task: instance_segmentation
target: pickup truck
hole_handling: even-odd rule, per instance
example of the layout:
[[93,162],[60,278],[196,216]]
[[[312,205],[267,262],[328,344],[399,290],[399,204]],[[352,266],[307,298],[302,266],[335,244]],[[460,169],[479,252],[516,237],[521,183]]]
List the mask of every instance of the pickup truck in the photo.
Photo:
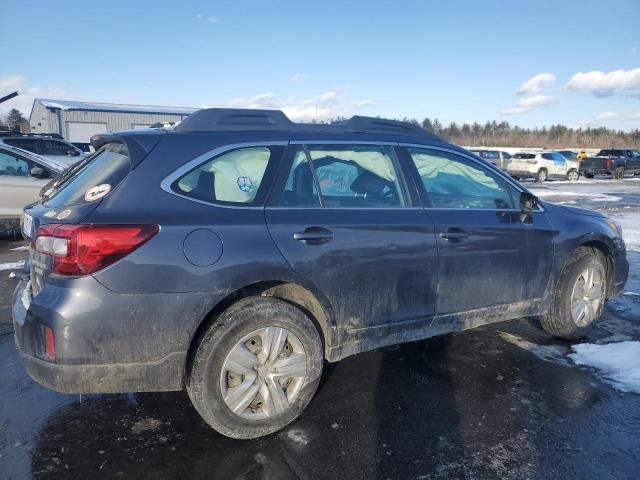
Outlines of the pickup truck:
[[607,174],[617,179],[622,179],[626,173],[640,174],[640,151],[633,149],[603,149],[594,157],[589,157],[584,159],[580,164],[579,170],[581,175],[583,175],[587,178],[592,178],[598,174]]

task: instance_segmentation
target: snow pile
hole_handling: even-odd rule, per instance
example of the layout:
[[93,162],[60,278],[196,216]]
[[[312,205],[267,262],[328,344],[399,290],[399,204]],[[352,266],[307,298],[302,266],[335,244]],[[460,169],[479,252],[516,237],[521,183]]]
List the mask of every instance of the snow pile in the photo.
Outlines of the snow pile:
[[7,270],[15,270],[22,269],[24,265],[24,261],[17,261],[19,262],[1,263],[0,266],[0,271]]
[[640,393],[640,341],[626,341],[601,345],[584,343],[572,346],[574,353],[568,355],[576,364],[588,366],[598,369],[601,376],[615,388],[621,391]]

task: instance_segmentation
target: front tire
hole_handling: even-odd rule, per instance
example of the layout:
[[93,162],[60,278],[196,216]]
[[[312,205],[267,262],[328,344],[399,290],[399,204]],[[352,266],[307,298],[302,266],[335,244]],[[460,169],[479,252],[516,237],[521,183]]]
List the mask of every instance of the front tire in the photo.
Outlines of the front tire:
[[282,300],[266,297],[248,297],[231,306],[208,329],[199,342],[188,374],[187,391],[194,406],[205,422],[222,434],[232,438],[246,439],[264,436],[280,430],[297,418],[315,394],[321,375],[323,364],[322,342],[317,329],[310,319],[296,307]]
[[555,289],[549,311],[539,319],[545,332],[557,337],[573,340],[584,337],[592,323],[600,317],[604,306],[607,288],[607,281],[604,256],[597,250],[585,247],[580,247],[567,259]]
[[567,174],[567,180],[572,182],[577,181],[578,181],[579,177],[579,175],[578,171],[574,169],[575,170],[570,170]]
[[548,177],[547,170],[543,168],[537,172],[535,179],[535,181],[541,183],[546,181]]

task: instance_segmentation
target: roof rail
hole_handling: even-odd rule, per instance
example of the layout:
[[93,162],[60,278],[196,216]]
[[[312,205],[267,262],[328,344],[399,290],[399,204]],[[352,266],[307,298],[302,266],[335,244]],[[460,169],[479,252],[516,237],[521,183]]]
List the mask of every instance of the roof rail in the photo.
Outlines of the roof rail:
[[211,108],[199,110],[190,115],[174,128],[175,131],[188,131],[192,132],[201,131],[235,131],[258,130],[268,130],[292,128],[295,124],[289,120],[282,111],[276,110],[238,109]]
[[344,131],[355,133],[374,133],[419,136],[429,136],[429,132],[422,128],[407,122],[374,117],[360,116],[353,116],[348,120],[339,124],[343,127]]
[[199,110],[189,116],[173,129],[177,132],[247,131],[277,130],[326,131],[341,133],[370,133],[425,137],[433,139],[440,138],[416,125],[401,121],[372,117],[354,116],[346,121],[330,124],[293,123],[281,110],[235,109],[212,108]]

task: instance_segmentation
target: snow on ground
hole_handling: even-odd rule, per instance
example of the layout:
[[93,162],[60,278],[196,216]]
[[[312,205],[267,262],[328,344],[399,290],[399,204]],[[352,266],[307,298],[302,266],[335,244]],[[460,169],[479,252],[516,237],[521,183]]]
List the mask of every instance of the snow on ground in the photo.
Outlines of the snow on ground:
[[618,222],[622,227],[624,240],[628,250],[631,251],[640,251],[640,212],[634,212],[628,213],[622,212],[613,211],[608,212],[609,216]]
[[7,270],[15,270],[22,269],[24,265],[24,261],[17,261],[19,262],[1,263],[0,264],[0,271]]
[[640,393],[640,341],[625,341],[603,345],[585,343],[572,346],[574,353],[568,355],[576,364],[593,367],[599,371],[599,375],[608,383],[620,391]]
[[[568,191],[544,190],[536,190],[535,192],[536,196],[544,198],[545,197],[580,197],[586,199],[590,201],[603,202],[618,202],[622,200],[622,197],[618,196],[614,196],[605,194],[601,194],[593,195],[593,193],[584,192]],[[560,201],[559,203],[565,203]]]

